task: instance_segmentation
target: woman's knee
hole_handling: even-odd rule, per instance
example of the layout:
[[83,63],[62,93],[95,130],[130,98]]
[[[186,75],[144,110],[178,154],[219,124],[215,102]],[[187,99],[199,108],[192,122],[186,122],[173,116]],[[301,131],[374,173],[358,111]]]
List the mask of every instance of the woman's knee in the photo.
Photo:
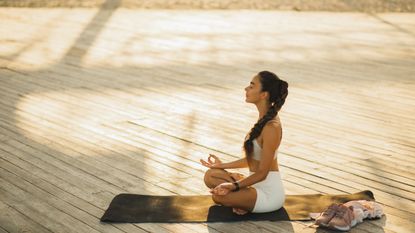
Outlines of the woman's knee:
[[205,185],[209,187],[211,182],[212,174],[212,169],[209,169],[205,172],[204,177],[204,183],[207,184]]
[[212,200],[217,204],[223,205],[224,206],[228,206],[228,203],[227,203],[225,195],[212,195]]
[[215,175],[217,176],[219,172],[223,172],[223,170],[222,169],[210,168],[205,173],[204,177],[204,181],[207,187],[211,188],[216,187],[216,182],[214,181],[215,177]]

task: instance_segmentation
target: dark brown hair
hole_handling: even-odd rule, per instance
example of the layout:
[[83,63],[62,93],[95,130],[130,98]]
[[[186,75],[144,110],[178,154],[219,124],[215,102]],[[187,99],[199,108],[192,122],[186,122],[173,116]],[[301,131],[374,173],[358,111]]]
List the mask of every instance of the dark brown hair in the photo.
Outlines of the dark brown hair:
[[269,93],[269,99],[271,106],[268,110],[266,114],[260,119],[257,122],[252,128],[245,140],[243,147],[248,161],[250,160],[253,150],[253,140],[261,134],[262,130],[266,123],[272,119],[276,116],[283,105],[288,94],[288,84],[286,81],[282,80],[275,74],[271,72],[267,71],[262,71],[258,73],[258,74],[262,88],[261,91]]

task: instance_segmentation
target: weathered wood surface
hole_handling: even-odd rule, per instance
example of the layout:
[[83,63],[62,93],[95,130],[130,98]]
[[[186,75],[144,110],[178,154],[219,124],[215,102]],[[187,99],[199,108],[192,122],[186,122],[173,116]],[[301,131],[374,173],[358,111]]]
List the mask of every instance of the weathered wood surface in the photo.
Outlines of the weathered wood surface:
[[227,161],[241,157],[242,139],[257,118],[255,106],[244,103],[244,88],[257,71],[272,70],[290,83],[289,96],[281,114],[284,130],[284,137],[279,154],[280,168],[288,194],[309,193],[350,193],[366,189],[372,190],[378,201],[384,205],[386,216],[380,220],[363,222],[350,232],[415,232],[415,204],[415,14],[307,13],[267,11],[147,11],[120,9],[36,9],[0,8],[0,165],[0,232],[218,232],[326,232],[307,227],[309,222],[255,222],[192,224],[100,224],[99,218],[115,195],[122,192],[166,195],[208,194],[202,180],[204,169],[197,161],[209,153],[215,153]]

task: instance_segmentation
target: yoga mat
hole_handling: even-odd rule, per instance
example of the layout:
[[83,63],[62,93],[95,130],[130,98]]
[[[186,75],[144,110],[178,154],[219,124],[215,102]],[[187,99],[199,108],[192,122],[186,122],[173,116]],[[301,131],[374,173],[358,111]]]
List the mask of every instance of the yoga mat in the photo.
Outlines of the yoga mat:
[[232,212],[232,208],[216,205],[212,200],[211,195],[177,196],[158,196],[131,194],[120,194],[115,197],[100,220],[104,222],[141,223],[147,222],[160,223],[208,222],[252,221],[267,220],[271,221],[292,220],[311,220],[308,213],[323,212],[331,203],[344,203],[353,200],[374,200],[374,194],[370,191],[366,190],[358,193],[341,195],[325,195],[319,194],[297,195],[287,195],[283,208],[276,211],[265,213],[249,213],[245,215],[237,215]]

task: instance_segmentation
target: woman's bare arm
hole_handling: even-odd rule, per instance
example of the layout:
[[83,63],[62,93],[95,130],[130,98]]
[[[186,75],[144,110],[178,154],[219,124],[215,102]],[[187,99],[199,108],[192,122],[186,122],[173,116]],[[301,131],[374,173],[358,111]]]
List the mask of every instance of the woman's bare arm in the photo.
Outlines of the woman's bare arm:
[[226,163],[221,163],[219,168],[226,169],[240,168],[244,168],[248,167],[248,163],[246,158],[243,158],[241,159]]
[[222,163],[218,157],[212,154],[210,154],[207,161],[200,159],[201,164],[209,168],[227,169],[238,168],[243,168],[248,167],[248,164],[246,158],[244,158],[230,162],[226,163]]

